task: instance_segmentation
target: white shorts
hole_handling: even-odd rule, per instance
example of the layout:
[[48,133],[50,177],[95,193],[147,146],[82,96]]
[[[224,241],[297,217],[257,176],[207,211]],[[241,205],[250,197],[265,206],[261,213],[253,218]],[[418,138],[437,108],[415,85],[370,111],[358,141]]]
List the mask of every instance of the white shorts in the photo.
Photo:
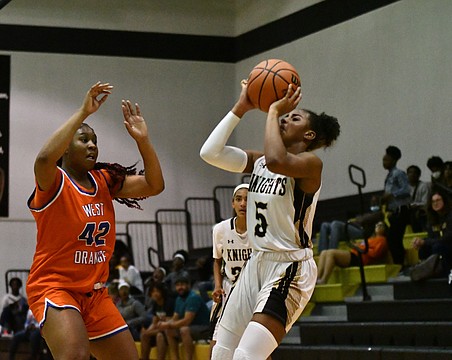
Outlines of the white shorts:
[[[254,251],[241,273],[231,292],[219,323],[228,330],[240,336],[243,334],[254,313],[264,313],[272,316],[281,321],[288,333],[293,324],[299,317],[309,301],[314,290],[317,276],[317,267],[313,257],[312,249],[302,249],[302,257],[297,256],[298,260],[293,260],[290,253],[282,253]],[[301,254],[297,250],[297,255]]]
[[214,302],[212,306],[210,319],[211,335],[211,339],[215,341],[217,340],[217,336],[219,324],[219,320],[221,317],[224,310],[225,306],[224,306],[227,300],[233,286],[232,282],[228,278],[224,278],[222,284],[223,289],[225,293],[222,299],[219,303]]

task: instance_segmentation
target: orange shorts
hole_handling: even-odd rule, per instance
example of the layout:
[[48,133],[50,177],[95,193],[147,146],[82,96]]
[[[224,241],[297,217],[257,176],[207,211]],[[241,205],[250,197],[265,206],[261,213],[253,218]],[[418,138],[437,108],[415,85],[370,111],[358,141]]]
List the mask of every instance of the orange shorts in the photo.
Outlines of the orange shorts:
[[126,330],[128,327],[122,316],[111,299],[106,288],[94,291],[88,295],[83,293],[76,293],[62,289],[49,289],[40,295],[29,298],[30,308],[41,327],[44,325],[48,308],[52,307],[56,309],[74,309],[80,313],[87,329],[89,340],[95,340],[114,335],[119,332]]

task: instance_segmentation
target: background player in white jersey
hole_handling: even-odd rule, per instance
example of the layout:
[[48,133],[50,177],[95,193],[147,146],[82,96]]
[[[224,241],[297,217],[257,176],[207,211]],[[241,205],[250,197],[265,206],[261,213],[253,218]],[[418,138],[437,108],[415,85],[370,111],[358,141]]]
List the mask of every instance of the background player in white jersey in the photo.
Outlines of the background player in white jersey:
[[242,79],[242,91],[239,99],[231,110],[220,122],[203,145],[200,155],[208,163],[228,171],[252,173],[248,194],[247,219],[248,237],[253,248],[252,255],[243,269],[225,307],[218,331],[217,341],[212,353],[212,359],[258,360],[265,359],[271,354],[300,315],[310,298],[315,287],[317,271],[311,247],[312,224],[321,185],[322,161],[312,151],[331,145],[341,132],[337,119],[323,113],[319,115],[309,110],[295,109],[301,99],[301,89],[294,90],[289,86],[286,96],[270,106],[265,127],[264,152],[245,150],[226,145],[227,140],[243,115],[254,108],[247,96],[247,81]]
[[234,188],[232,200],[232,207],[235,214],[232,218],[227,219],[215,225],[213,229],[213,249],[214,267],[213,271],[214,275],[214,289],[212,293],[212,298],[214,302],[211,313],[211,324],[212,338],[210,345],[212,349],[216,342],[218,324],[218,320],[221,315],[226,301],[232,287],[236,281],[245,263],[248,259],[252,251],[247,236],[246,216],[248,184],[243,183]]

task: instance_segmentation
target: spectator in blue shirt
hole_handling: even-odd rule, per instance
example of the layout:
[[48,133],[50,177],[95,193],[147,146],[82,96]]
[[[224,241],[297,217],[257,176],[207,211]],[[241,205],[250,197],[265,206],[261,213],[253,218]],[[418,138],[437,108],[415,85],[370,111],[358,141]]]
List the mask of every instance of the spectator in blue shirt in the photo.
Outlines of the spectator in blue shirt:
[[407,174],[396,167],[398,161],[402,155],[400,149],[395,146],[388,146],[383,157],[383,166],[388,172],[384,185],[384,193],[382,197],[382,204],[386,205],[386,210],[388,213],[389,228],[387,236],[388,246],[395,264],[404,265],[404,260],[405,250],[403,244],[403,238],[409,219],[410,189]]
[[174,314],[171,320],[159,323],[160,329],[165,330],[166,335],[169,347],[174,359],[178,359],[178,343],[180,338],[183,345],[186,360],[193,360],[194,348],[193,341],[202,340],[207,340],[209,335],[209,329],[210,315],[206,304],[200,295],[191,290],[191,285],[188,277],[182,276],[176,279],[175,283],[176,291],[178,295],[176,299]]

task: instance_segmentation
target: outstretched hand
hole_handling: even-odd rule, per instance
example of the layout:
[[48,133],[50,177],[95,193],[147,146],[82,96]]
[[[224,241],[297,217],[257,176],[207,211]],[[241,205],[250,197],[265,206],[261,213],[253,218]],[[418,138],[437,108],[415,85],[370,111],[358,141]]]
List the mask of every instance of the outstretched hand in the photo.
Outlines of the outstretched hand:
[[122,100],[122,105],[121,105],[123,113],[124,119],[124,123],[129,134],[137,141],[143,138],[147,138],[148,135],[147,126],[142,115],[141,116],[141,111],[139,105],[135,102],[135,109],[129,100]]
[[[97,111],[101,105],[105,102],[109,94],[111,94],[111,89],[114,87],[108,83],[98,82],[92,86],[88,91],[85,97],[84,101],[82,105],[82,110],[87,113],[91,114]],[[104,95],[98,99],[98,96],[102,94]]]
[[290,112],[296,108],[300,102],[302,98],[301,87],[299,86],[295,91],[292,84],[289,85],[287,92],[285,96],[279,100],[271,104],[270,109],[276,110],[279,117]]

